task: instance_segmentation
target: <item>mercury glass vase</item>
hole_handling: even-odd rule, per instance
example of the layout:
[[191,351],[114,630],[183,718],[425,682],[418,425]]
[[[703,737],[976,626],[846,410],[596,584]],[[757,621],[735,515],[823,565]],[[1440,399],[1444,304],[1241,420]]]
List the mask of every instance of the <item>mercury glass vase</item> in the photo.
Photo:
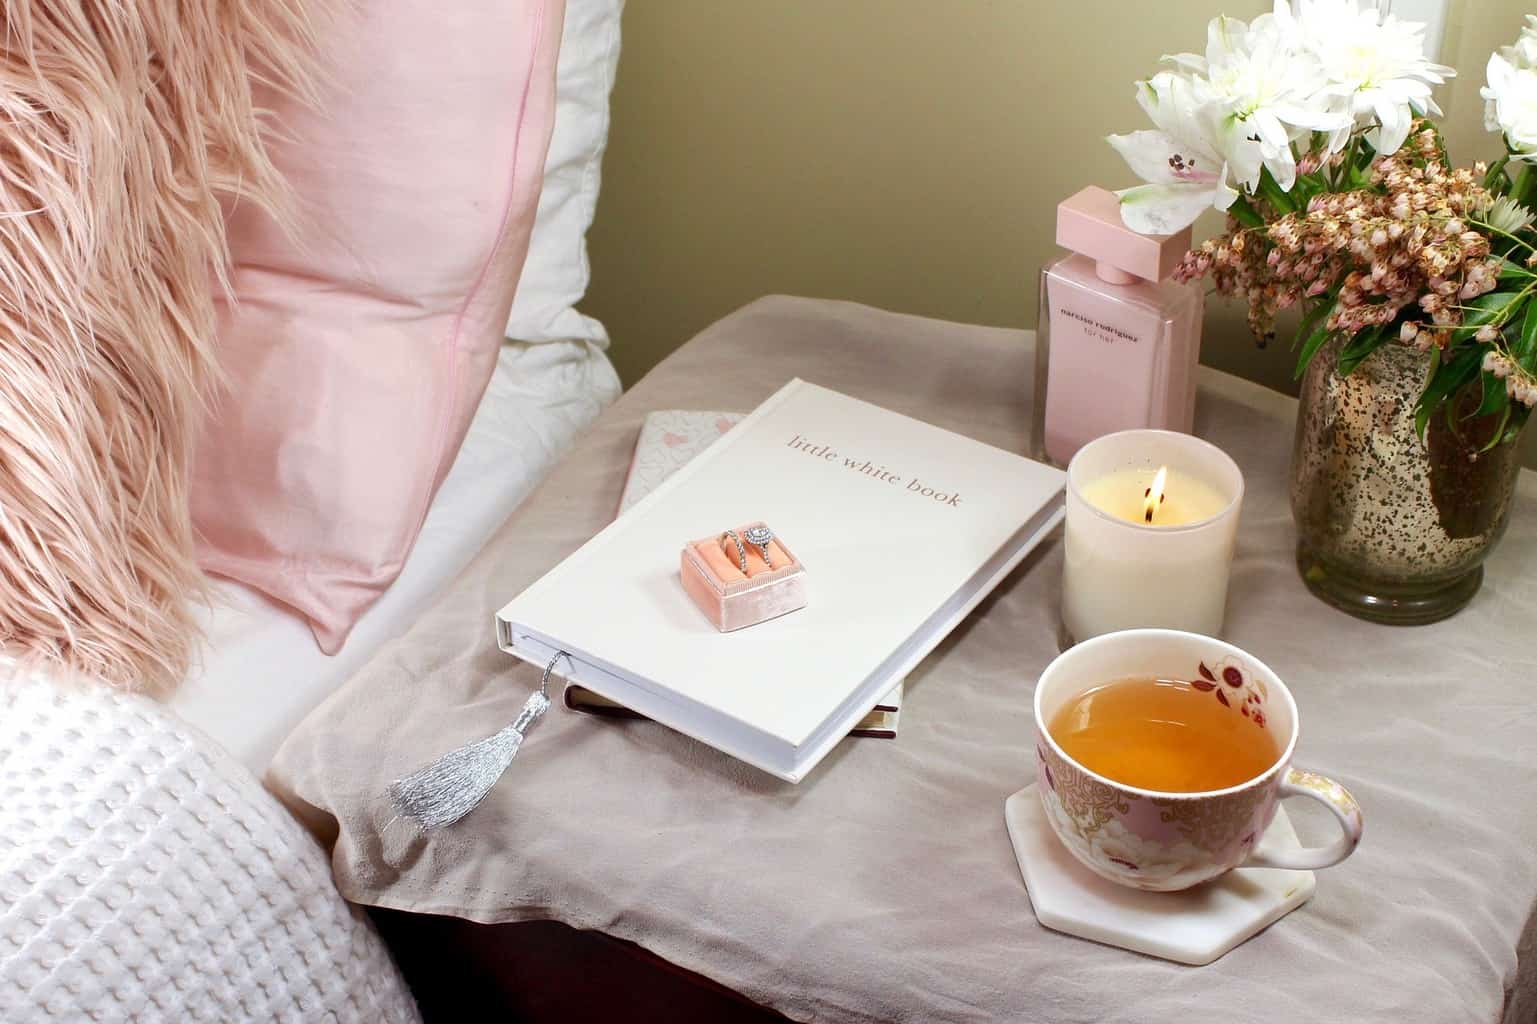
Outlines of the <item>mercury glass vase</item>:
[[1519,466],[1517,442],[1509,440],[1483,451],[1500,426],[1495,417],[1468,417],[1480,400],[1477,382],[1454,400],[1452,415],[1434,415],[1422,441],[1415,429],[1415,405],[1429,372],[1428,356],[1408,346],[1384,344],[1346,378],[1336,373],[1339,340],[1326,347],[1312,361],[1304,377],[1290,475],[1291,506],[1298,531],[1297,564],[1307,586],[1324,601],[1361,618],[1392,624],[1424,624],[1448,617],[1467,605],[1481,586],[1485,558],[1506,529]]

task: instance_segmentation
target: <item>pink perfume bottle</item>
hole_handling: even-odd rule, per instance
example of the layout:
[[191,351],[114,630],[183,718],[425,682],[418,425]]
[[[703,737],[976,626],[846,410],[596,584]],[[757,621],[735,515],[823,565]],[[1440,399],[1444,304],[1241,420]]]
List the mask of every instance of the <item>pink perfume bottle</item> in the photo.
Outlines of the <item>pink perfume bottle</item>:
[[1191,229],[1165,236],[1142,235],[1122,224],[1117,196],[1104,189],[1090,186],[1058,205],[1056,243],[1073,251],[1042,269],[1031,455],[1064,467],[1081,446],[1104,434],[1131,428],[1160,428],[1189,433],[1192,427],[1204,295],[1196,283],[1178,283],[1168,277],[1190,245]]

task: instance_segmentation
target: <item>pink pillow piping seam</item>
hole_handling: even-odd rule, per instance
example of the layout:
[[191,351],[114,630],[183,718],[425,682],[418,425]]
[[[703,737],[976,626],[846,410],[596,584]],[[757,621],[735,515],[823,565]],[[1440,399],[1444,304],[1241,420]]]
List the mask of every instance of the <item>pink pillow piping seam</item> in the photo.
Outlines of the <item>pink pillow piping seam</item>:
[[[475,281],[467,293],[448,336],[447,350],[450,357],[449,394],[456,394],[464,360],[457,352],[468,310],[483,289],[491,267],[505,240],[517,192],[517,174],[522,156],[522,137],[526,124],[527,106],[538,64],[537,56],[545,37],[547,2],[541,2],[536,5],[529,69],[521,92],[513,157],[499,228]],[[440,414],[433,441],[438,453],[433,473],[418,496],[418,513],[411,540],[398,562],[391,567],[397,577],[414,546],[431,506],[432,497],[450,458],[446,438],[453,411],[452,403],[446,403]],[[451,454],[457,458],[457,449]]]

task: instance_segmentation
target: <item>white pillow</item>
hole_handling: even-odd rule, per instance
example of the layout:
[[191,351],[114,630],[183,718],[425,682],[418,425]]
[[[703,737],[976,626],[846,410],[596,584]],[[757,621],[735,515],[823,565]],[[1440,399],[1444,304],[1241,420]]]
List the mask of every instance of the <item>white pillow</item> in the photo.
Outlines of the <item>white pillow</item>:
[[620,51],[620,22],[624,0],[568,0],[557,68],[555,121],[545,166],[545,175],[530,243],[507,324],[506,337],[533,342],[583,338],[606,348],[609,339],[602,324],[573,308],[583,298],[591,275],[584,236],[592,222],[599,191],[601,161],[609,129],[609,100]]

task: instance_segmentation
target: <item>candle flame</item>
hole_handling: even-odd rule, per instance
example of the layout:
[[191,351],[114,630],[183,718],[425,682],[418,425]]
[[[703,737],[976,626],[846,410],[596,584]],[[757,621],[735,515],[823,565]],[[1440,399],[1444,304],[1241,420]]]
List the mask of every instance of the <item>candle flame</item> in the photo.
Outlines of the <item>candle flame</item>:
[[1165,498],[1165,488],[1167,477],[1167,466],[1162,466],[1157,472],[1150,487],[1145,490],[1144,497],[1144,521],[1149,524],[1153,522],[1155,512],[1163,502]]

